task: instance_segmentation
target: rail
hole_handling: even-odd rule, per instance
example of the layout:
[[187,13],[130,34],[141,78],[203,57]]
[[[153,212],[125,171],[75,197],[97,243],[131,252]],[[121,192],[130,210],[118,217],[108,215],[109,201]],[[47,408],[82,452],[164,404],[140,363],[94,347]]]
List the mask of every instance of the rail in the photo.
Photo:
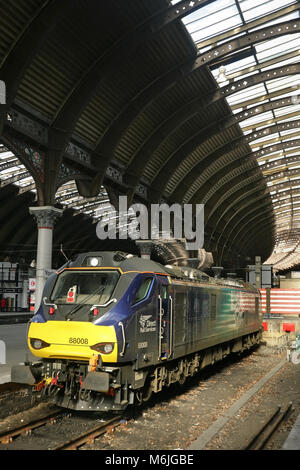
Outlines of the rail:
[[262,450],[272,435],[277,429],[284,418],[289,414],[292,409],[292,402],[287,406],[283,411],[280,406],[272,413],[262,427],[257,430],[255,434],[251,437],[249,441],[246,445],[243,450]]
[[116,416],[108,421],[89,430],[88,431],[77,436],[73,439],[65,442],[51,449],[52,450],[75,450],[79,447],[85,444],[89,443],[93,443],[95,439],[101,435],[106,434],[107,430],[118,426],[122,423],[120,420],[121,416]]

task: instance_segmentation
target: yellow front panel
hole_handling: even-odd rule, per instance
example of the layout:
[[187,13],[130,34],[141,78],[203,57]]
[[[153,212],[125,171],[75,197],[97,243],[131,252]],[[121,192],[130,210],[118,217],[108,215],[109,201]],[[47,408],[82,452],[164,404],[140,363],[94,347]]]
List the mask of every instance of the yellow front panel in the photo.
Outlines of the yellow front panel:
[[[87,360],[94,355],[100,354],[96,351],[89,348],[98,343],[106,343],[104,342],[114,343],[114,350],[109,354],[101,354],[104,363],[105,362],[117,362],[117,340],[114,326],[106,326],[96,325],[87,322],[65,321],[49,321],[45,323],[31,323],[28,334],[28,345],[31,352],[36,356],[46,358],[59,358],[83,360]],[[50,346],[39,350],[33,349],[30,343],[30,338],[34,338],[42,340],[50,344]]]

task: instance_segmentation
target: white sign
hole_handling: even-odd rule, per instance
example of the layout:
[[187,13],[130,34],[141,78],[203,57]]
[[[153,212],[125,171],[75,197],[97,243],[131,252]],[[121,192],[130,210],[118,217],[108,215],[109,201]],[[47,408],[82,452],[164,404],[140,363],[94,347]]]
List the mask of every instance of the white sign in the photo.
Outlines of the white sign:
[[5,82],[2,80],[0,80],[0,105],[6,104],[6,89]]
[[2,340],[0,340],[0,364],[6,364],[6,345],[4,341]]
[[34,291],[36,288],[36,279],[34,278],[29,278],[29,289],[30,291]]

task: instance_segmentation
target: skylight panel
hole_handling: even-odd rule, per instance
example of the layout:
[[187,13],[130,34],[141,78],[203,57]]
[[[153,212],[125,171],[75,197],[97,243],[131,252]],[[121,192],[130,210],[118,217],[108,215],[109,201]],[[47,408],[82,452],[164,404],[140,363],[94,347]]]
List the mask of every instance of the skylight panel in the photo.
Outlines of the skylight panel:
[[[239,74],[233,80],[239,80],[249,75],[254,74],[259,72],[256,71],[247,71],[243,74],[242,72],[244,69],[247,70],[251,67],[255,66],[257,63],[253,54],[240,60],[234,62],[228,63],[224,66],[226,75],[230,79],[235,74]],[[216,80],[217,80],[220,72],[220,68],[215,68],[211,70]],[[220,87],[224,83],[219,83]]]
[[[194,32],[190,33],[193,40],[195,42],[211,37],[241,25],[242,23],[239,13],[235,15],[230,17],[225,20],[218,22],[213,22],[208,27],[207,24],[204,28],[198,29]],[[189,28],[187,27],[187,28],[189,32]]]
[[[206,5],[201,7],[188,15],[182,19],[183,23],[187,25],[200,21],[208,17],[212,16],[218,11],[223,11],[230,7],[235,6],[235,0],[222,0],[222,2],[214,1]],[[178,3],[172,0],[172,4]]]
[[[285,65],[299,63],[300,57],[298,50],[297,52],[297,56],[289,58],[285,60],[276,62],[277,63],[266,67],[262,67],[261,70],[264,71],[271,70],[275,67],[282,67]],[[300,41],[299,44],[300,46]]]
[[297,87],[299,83],[300,78],[299,74],[295,75],[291,75],[279,78],[278,79],[276,78],[272,80],[268,80],[266,83],[267,88],[270,93],[284,88],[287,87],[295,87],[295,91],[297,91]]
[[286,35],[255,45],[255,48],[257,52],[257,57],[260,63],[261,62],[268,60],[274,57],[279,57],[283,54],[298,49],[300,45],[300,37],[299,33],[292,34]]
[[[226,2],[231,4],[225,8],[223,4],[218,3],[219,8],[216,9],[216,5],[212,3],[209,7],[213,6],[214,10],[211,14],[204,14],[205,8],[201,8],[193,14],[193,13],[187,17],[183,19],[183,22],[186,26],[189,32],[192,33],[199,30],[211,27],[215,24],[225,22],[232,17],[238,14],[238,11],[236,7],[234,2]],[[194,19],[190,18],[195,15]]]
[[264,136],[256,140],[251,141],[250,143],[251,147],[253,147],[260,146],[258,145],[262,142],[268,141],[273,139],[278,138],[280,137],[279,133],[276,132],[272,134],[267,136],[268,137]]
[[238,9],[234,0],[222,0],[222,2],[214,2],[205,6],[200,8],[186,17],[182,20],[195,43],[214,36],[241,25],[243,24]]
[[[278,152],[274,152],[269,154],[268,155],[268,162],[273,162],[279,160],[283,157],[283,154],[278,155]],[[273,158],[272,159],[272,155],[277,155]]]
[[3,151],[5,152],[1,152],[0,155],[0,159],[5,159],[11,157],[13,157],[13,154],[12,153],[8,151]]
[[295,116],[291,116],[289,113],[285,119],[284,115],[280,117],[280,121],[283,123],[288,122],[295,121],[299,120],[299,115],[297,112]]
[[271,21],[258,26],[259,27],[251,28],[249,31],[249,32],[256,31],[260,29],[265,28],[269,26],[276,25],[276,24],[289,21],[293,19],[297,19],[299,18],[299,14],[298,11],[296,11],[284,16],[281,16]]
[[295,1],[285,0],[275,0],[267,1],[263,3],[259,2],[253,2],[253,0],[239,0],[240,5],[245,21],[249,21],[265,15],[276,10],[295,3]]
[[290,133],[291,134],[295,132],[295,130],[299,129],[300,132],[300,125],[299,128],[287,129],[289,130],[282,131],[281,130],[280,135],[284,137],[284,140],[288,140],[287,137]]
[[290,206],[292,205],[292,202],[287,202],[289,203],[283,204],[274,205],[274,209],[277,209]]
[[241,103],[251,98],[253,98],[257,96],[262,96],[266,94],[266,89],[263,83],[256,85],[245,89],[230,96],[226,98],[229,105],[231,105]]
[[281,94],[273,99],[272,97],[270,101],[275,100],[280,96],[280,98],[285,98],[287,97],[292,98],[294,104],[300,103],[300,86],[292,85],[293,86],[289,87],[292,91],[285,93]]
[[265,120],[274,118],[273,117],[273,115],[271,111],[267,111],[269,112],[262,113],[258,115],[252,116],[248,119],[246,119],[240,123],[241,127],[246,127],[252,125],[257,124]]
[[34,182],[33,177],[31,176],[26,176],[23,178],[21,178],[14,183],[18,186],[25,186]]
[[276,109],[274,111],[275,116],[278,117],[283,116],[290,113],[291,111],[292,110],[293,112],[300,111],[300,104],[296,105],[296,104],[292,106],[292,109],[290,105],[282,108]]
[[296,33],[292,34],[287,34],[271,39],[265,40],[264,42],[254,45],[258,55],[259,54],[268,50],[268,51],[273,50],[279,46],[283,46],[281,48],[281,53],[285,52],[289,49],[291,49],[291,44],[292,44],[296,43],[294,41],[299,38],[299,33]]
[[17,171],[20,172],[20,170],[23,171],[26,169],[20,165],[16,166],[15,166],[2,171],[1,173],[1,177],[5,176],[10,175]]
[[300,152],[300,148],[298,147],[294,147],[294,150],[290,150],[285,152],[288,156],[289,157],[298,156]]
[[255,65],[256,65],[256,61],[254,55],[252,55],[247,57],[228,65],[228,72],[231,73],[235,73],[247,67],[249,67]]

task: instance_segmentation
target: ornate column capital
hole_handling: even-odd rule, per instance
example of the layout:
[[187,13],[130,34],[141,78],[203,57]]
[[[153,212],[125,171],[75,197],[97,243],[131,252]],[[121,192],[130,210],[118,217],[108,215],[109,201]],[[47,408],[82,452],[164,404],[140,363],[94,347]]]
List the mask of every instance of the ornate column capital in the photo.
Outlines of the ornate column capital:
[[37,222],[38,228],[44,228],[53,229],[54,225],[59,218],[60,218],[63,212],[63,210],[50,206],[42,206],[40,207],[30,207],[29,210],[30,214],[34,216]]

